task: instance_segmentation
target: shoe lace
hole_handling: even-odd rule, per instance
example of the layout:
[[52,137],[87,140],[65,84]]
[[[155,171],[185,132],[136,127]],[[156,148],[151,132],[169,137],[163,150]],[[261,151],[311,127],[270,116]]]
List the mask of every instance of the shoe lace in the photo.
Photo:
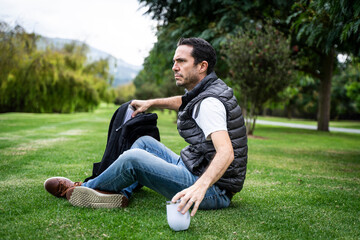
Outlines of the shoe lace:
[[82,182],[74,182],[74,186],[81,186],[82,184]]
[[68,183],[67,181],[61,180],[60,181],[59,186],[59,190],[60,196],[65,196],[69,189],[71,189],[73,187],[77,186],[81,186],[82,182],[74,182],[73,185]]

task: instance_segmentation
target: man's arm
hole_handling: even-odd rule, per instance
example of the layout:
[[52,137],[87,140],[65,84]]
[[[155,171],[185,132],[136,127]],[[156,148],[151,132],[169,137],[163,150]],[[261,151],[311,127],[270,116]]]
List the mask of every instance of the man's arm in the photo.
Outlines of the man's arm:
[[180,96],[173,96],[175,97],[164,98],[145,100],[133,100],[130,105],[134,107],[136,109],[132,115],[132,117],[136,116],[138,113],[145,112],[148,108],[152,107],[165,108],[163,109],[177,110],[179,109],[182,103],[182,97]]
[[176,202],[178,199],[181,199],[178,209],[180,212],[181,208],[183,214],[194,204],[191,216],[195,215],[197,211],[199,206],[203,199],[208,188],[213,185],[216,181],[220,179],[234,159],[234,154],[232,144],[229,136],[227,131],[221,130],[223,131],[218,131],[211,134],[211,138],[215,148],[216,153],[208,168],[198,180],[191,186],[178,193],[172,198],[172,202]]

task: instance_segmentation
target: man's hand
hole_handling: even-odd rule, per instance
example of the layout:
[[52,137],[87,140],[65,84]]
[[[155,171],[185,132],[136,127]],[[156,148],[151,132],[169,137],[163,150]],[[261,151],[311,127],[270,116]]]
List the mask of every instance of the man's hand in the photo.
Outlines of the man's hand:
[[172,202],[174,202],[175,203],[179,198],[181,201],[179,205],[178,210],[179,212],[180,210],[182,214],[184,214],[189,210],[192,205],[194,205],[193,210],[192,208],[191,216],[195,215],[199,207],[199,206],[203,199],[208,188],[209,187],[202,187],[198,184],[195,183],[195,184],[185,189],[178,193],[172,198]]
[[134,117],[139,113],[145,112],[147,110],[151,107],[156,107],[164,109],[177,110],[178,110],[182,103],[182,99],[181,96],[173,96],[175,97],[164,98],[145,100],[133,100],[130,105],[135,108],[135,110],[131,117]]
[[181,199],[178,209],[183,214],[193,205],[193,209],[191,213],[191,217],[195,215],[206,193],[207,189],[211,186],[224,174],[226,170],[234,159],[234,154],[233,149],[230,138],[227,131],[218,131],[211,134],[211,138],[215,148],[216,153],[208,168],[194,184],[178,193],[172,198],[172,202],[175,202],[179,199]]
[[148,100],[133,100],[130,104],[131,106],[135,108],[135,110],[132,115],[132,117],[134,117],[139,113],[145,112],[149,107],[151,107],[150,101]]

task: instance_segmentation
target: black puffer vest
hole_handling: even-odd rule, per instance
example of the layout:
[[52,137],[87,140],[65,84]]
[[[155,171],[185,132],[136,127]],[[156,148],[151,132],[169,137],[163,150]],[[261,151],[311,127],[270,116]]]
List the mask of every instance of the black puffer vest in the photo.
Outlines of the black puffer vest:
[[227,114],[227,127],[234,151],[234,160],[221,178],[215,183],[219,188],[224,189],[228,192],[234,193],[239,192],[242,188],[245,180],[247,160],[247,142],[246,129],[241,110],[233,94],[233,90],[230,88],[213,72],[208,75],[193,89],[185,94],[182,98],[182,104],[179,109],[177,126],[179,133],[190,145],[184,148],[181,152],[181,158],[188,169],[195,175],[199,176],[204,172],[213,158],[216,152],[211,140],[206,140],[203,132],[192,117],[192,113],[195,105],[200,102],[205,98],[210,97],[214,97],[218,99],[224,104]]

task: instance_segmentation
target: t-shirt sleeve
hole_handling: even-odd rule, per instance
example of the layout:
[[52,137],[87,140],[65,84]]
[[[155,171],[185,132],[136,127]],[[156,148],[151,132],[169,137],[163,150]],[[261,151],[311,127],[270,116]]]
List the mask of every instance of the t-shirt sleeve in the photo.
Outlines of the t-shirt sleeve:
[[202,130],[207,140],[211,139],[210,135],[214,132],[223,130],[227,131],[226,111],[224,106],[222,102],[216,98],[212,97],[208,97],[203,100],[200,105],[200,108],[197,115],[195,114],[199,105],[196,106],[193,111],[193,117],[198,125]]

